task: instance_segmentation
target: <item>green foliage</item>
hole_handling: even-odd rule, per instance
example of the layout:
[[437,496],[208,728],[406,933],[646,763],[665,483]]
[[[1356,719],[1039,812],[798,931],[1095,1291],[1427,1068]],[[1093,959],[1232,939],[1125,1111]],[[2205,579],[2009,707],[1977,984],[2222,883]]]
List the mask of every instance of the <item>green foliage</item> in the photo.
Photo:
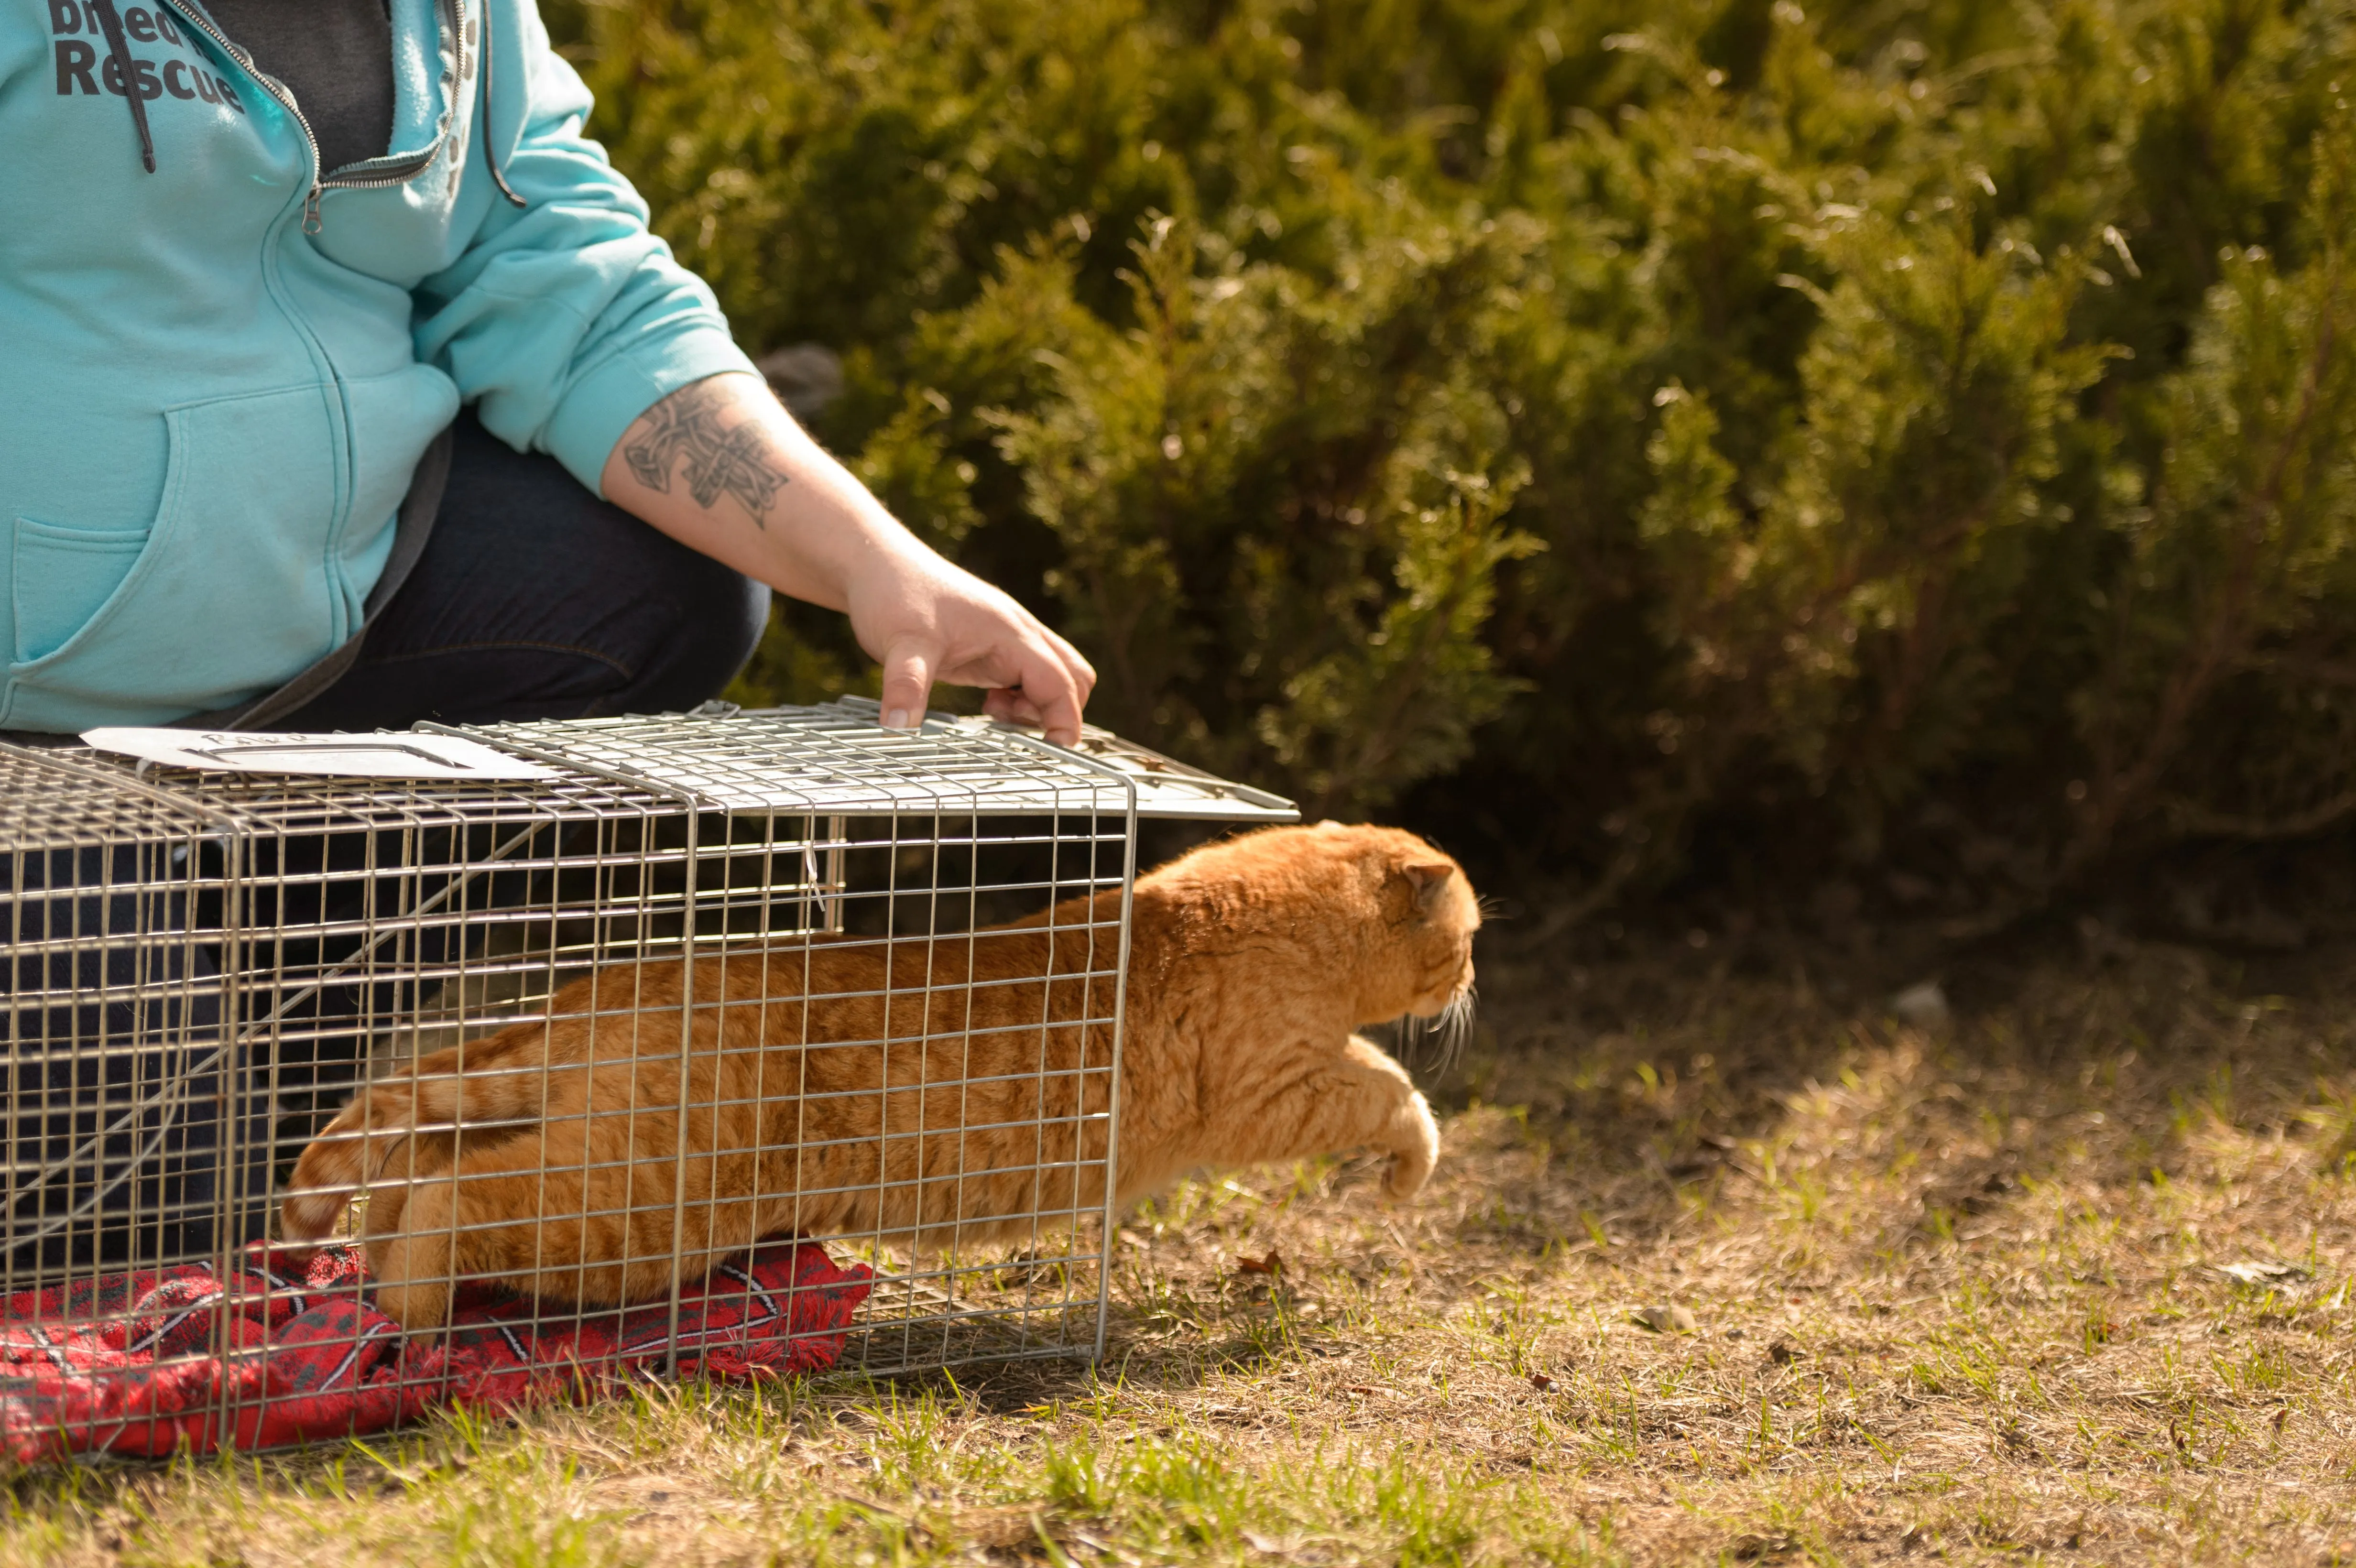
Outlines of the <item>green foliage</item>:
[[[1049,613],[1104,672],[1096,714],[1125,731],[1349,813],[1400,798],[1534,848],[1597,891],[1670,874],[1733,823],[1863,862],[1892,852],[1927,815],[1972,821],[2029,848],[2038,887],[2173,834],[2307,832],[2356,808],[2356,10],[2345,0],[596,0],[552,16],[600,93],[595,128],[755,350],[815,339],[844,353],[851,388],[819,430],[915,528]],[[839,635],[801,620],[754,672],[776,695],[860,667]]]
[[[2356,119],[2340,112],[2320,138],[2299,235],[2304,264],[2286,275],[2263,247],[2231,249],[2197,320],[2187,366],[2160,387],[2161,461],[2144,506],[2123,509],[2118,527],[2129,543],[2101,679],[2081,695],[2081,725],[2098,765],[2080,841],[2098,848],[2139,800],[2173,779],[2188,791],[2169,802],[2180,822],[2233,828],[2207,801],[2259,797],[2238,831],[2286,832],[2346,811],[2351,715],[2348,616],[2356,596]],[[2180,766],[2179,756],[2223,729],[2250,760],[2240,766]]]

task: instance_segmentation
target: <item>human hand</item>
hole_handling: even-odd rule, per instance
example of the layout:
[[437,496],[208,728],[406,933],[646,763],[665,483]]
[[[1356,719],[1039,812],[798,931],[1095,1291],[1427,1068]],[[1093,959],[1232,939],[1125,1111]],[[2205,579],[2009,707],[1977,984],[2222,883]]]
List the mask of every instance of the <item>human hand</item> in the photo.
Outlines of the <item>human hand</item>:
[[884,665],[881,706],[885,728],[914,728],[922,721],[934,681],[985,688],[984,711],[998,720],[1040,727],[1051,741],[1072,746],[1079,740],[1081,714],[1097,678],[1092,667],[1075,648],[1009,596],[911,539],[877,549],[851,567],[846,586],[847,609],[857,641]]
[[680,541],[798,599],[848,613],[860,645],[884,664],[882,718],[893,729],[920,725],[935,681],[988,688],[983,709],[995,720],[1042,727],[1050,741],[1075,745],[1096,675],[1085,657],[1009,596],[950,563],[909,534],[852,475],[809,438],[755,377],[724,372],[678,390],[645,412],[616,444],[602,475],[606,496]]

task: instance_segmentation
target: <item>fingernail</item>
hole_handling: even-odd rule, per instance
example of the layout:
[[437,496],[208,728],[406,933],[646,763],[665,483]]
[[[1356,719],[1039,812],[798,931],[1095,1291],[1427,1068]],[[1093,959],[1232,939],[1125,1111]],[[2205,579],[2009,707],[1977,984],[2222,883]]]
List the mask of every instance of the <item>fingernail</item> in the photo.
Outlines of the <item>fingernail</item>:
[[905,731],[916,728],[911,722],[909,711],[905,709],[892,709],[884,715],[883,724],[885,729]]

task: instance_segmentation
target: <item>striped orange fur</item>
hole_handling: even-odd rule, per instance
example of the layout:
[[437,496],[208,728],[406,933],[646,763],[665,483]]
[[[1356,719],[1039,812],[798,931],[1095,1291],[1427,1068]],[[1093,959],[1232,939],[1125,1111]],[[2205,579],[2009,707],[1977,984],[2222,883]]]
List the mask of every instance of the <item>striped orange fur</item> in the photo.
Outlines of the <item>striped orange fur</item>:
[[[869,1234],[922,1250],[1024,1240],[1102,1206],[1119,894],[1107,893],[969,936],[803,943],[696,962],[691,999],[680,960],[614,965],[558,992],[548,1018],[438,1052],[361,1090],[297,1161],[282,1219],[290,1241],[324,1239],[355,1194],[369,1195],[362,1229],[381,1308],[414,1331],[444,1322],[453,1278],[498,1279],[552,1301],[604,1304],[652,1300],[762,1236]],[[1137,881],[1122,1058],[1116,1205],[1151,1196],[1190,1171],[1370,1147],[1390,1156],[1385,1192],[1402,1199],[1420,1189],[1439,1151],[1432,1115],[1400,1065],[1353,1029],[1408,1014],[1431,1018],[1469,997],[1478,901],[1453,860],[1405,831],[1330,825],[1265,830],[1200,848]]]

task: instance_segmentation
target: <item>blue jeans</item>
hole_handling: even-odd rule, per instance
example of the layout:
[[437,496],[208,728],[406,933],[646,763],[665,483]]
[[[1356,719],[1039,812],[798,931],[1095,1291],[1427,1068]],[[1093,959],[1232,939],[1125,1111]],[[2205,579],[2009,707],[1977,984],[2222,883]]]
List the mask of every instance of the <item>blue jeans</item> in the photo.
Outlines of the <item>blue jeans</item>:
[[[337,1020],[414,1004],[413,987],[328,983],[285,1020],[275,1061],[229,1045],[218,1008],[218,915],[179,894],[161,846],[0,855],[0,894],[12,893],[0,933],[12,955],[0,967],[0,1088],[8,1093],[0,1271],[12,1287],[56,1271],[131,1262],[200,1258],[262,1233],[271,1178],[309,1134],[308,1112],[357,1075],[361,1041]],[[271,728],[293,731],[402,729],[423,720],[463,723],[682,710],[717,695],[750,654],[767,619],[769,592],[583,489],[552,458],[517,453],[462,415],[436,525],[409,577],[370,625],[359,662],[327,691]],[[254,917],[294,931],[348,921],[364,894],[361,881],[336,880],[400,848],[400,837],[342,831],[256,847]],[[356,947],[314,938],[276,946],[280,967],[331,976]],[[416,835],[407,851],[430,865],[457,858],[449,830]],[[503,872],[478,884],[492,901],[522,901],[531,879]],[[99,998],[133,991],[185,997],[138,1006]],[[419,959],[434,961],[447,932],[421,933]],[[50,951],[42,937],[72,939],[68,951]]]
[[456,424],[450,475],[434,528],[412,574],[369,627],[358,664],[318,699],[270,728],[290,731],[404,729],[422,720],[464,723],[684,710],[717,695],[748,658],[768,619],[769,589],[686,547],[584,488],[550,456],[517,453],[465,413]]

